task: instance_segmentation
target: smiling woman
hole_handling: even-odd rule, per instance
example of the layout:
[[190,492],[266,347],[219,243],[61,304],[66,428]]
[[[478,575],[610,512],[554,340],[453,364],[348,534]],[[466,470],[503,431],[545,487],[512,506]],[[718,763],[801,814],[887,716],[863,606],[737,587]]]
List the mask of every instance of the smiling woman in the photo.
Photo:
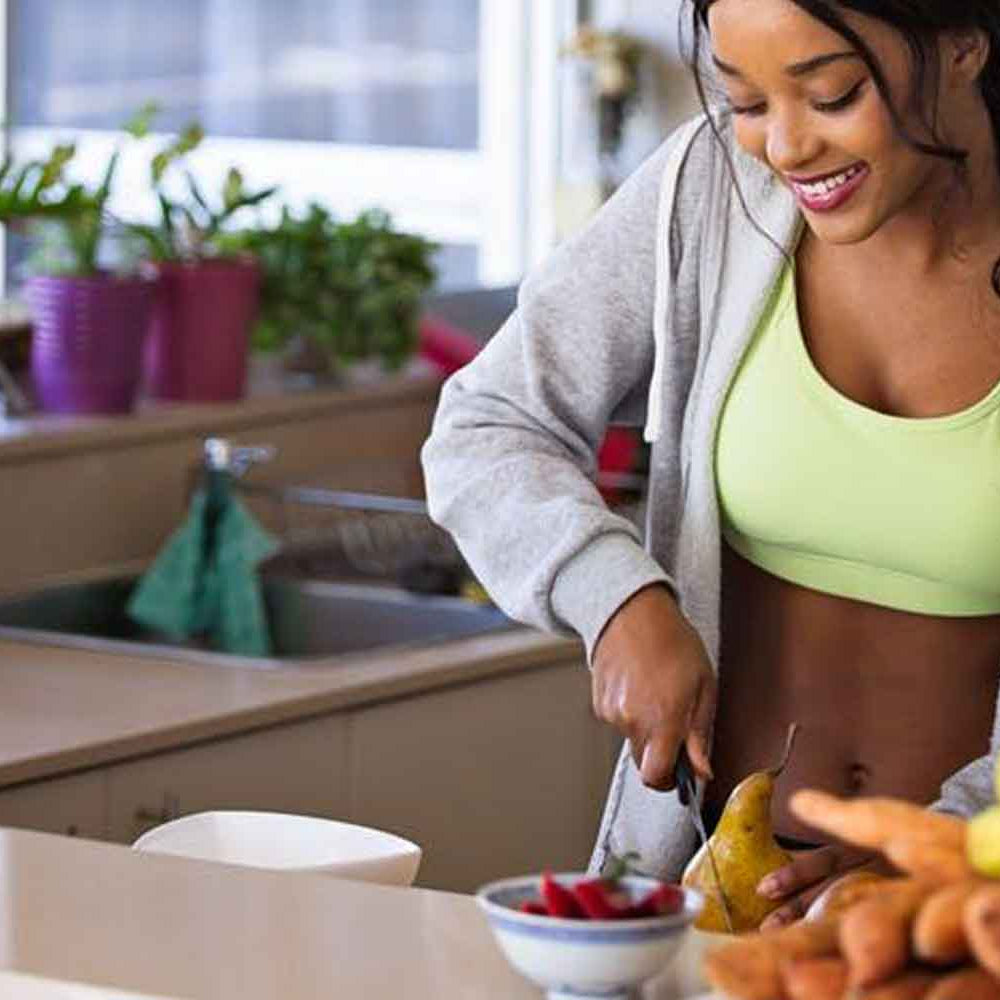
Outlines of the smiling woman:
[[[709,827],[742,777],[777,758],[789,723],[802,725],[796,754],[776,786],[773,814],[777,834],[805,843],[819,838],[788,809],[789,792],[804,785],[848,795],[889,795],[968,815],[992,799],[992,758],[1000,748],[995,702],[1000,672],[1000,298],[996,276],[1000,247],[1000,7],[984,0],[690,0],[691,58],[707,113],[679,130],[626,184],[589,229],[522,285],[517,312],[482,355],[447,384],[424,459],[431,514],[454,533],[472,569],[508,613],[543,627],[580,634],[588,651],[594,711],[626,737],[591,866],[637,850],[647,871],[675,877],[694,850],[694,828],[671,793],[681,745],[705,784],[703,810]],[[644,422],[652,446],[645,532],[604,510],[592,484],[595,451],[608,420]],[[805,850],[757,889],[774,903],[773,923],[794,918],[831,880],[868,859],[832,845]]]

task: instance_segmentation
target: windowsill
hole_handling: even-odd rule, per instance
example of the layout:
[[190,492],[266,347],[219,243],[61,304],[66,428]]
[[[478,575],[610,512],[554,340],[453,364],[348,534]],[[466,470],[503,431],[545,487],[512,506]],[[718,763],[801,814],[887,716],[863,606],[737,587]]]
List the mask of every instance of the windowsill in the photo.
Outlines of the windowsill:
[[68,452],[113,450],[152,440],[184,436],[239,432],[277,419],[294,420],[322,413],[378,407],[402,399],[425,399],[437,395],[441,380],[433,368],[418,358],[400,373],[328,386],[294,389],[268,378],[263,370],[252,372],[246,397],[238,402],[206,404],[140,402],[133,413],[121,416],[36,414],[11,418],[0,417],[0,463],[17,462]]

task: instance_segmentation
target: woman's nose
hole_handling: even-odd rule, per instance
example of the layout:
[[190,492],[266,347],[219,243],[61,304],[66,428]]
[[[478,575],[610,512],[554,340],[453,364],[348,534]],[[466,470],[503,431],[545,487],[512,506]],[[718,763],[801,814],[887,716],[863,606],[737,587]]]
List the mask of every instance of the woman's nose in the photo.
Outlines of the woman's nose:
[[767,157],[772,168],[781,173],[786,174],[796,173],[817,159],[822,143],[813,130],[796,115],[776,115],[769,124],[767,139]]

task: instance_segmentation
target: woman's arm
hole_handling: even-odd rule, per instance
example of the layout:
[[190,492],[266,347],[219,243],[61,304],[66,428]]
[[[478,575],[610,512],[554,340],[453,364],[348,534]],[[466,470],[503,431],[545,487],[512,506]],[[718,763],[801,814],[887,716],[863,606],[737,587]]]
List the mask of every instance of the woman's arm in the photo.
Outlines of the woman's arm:
[[632,176],[583,233],[560,248],[521,288],[516,312],[476,359],[446,382],[431,435],[422,453],[431,516],[454,535],[469,564],[499,605],[514,618],[548,629],[582,635],[590,659],[596,639],[614,612],[633,594],[652,583],[669,582],[665,571],[644,551],[635,525],[607,509],[594,485],[597,450],[610,420],[623,412],[640,421],[653,365],[653,313],[657,271],[657,224],[663,168],[675,140],[670,140]]

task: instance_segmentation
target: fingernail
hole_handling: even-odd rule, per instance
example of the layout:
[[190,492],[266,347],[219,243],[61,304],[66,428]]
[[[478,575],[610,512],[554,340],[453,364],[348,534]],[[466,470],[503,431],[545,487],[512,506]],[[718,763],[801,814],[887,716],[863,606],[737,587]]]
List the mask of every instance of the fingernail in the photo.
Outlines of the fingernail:
[[781,889],[780,879],[773,875],[767,875],[759,883],[756,890],[758,894],[769,897],[780,895]]

